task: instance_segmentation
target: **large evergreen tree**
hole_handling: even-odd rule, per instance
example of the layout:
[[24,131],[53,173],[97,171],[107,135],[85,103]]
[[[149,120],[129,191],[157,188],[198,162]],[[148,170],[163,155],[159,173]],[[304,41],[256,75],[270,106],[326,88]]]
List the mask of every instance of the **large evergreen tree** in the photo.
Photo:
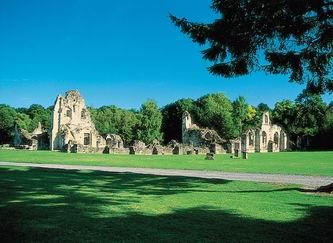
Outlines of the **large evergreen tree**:
[[253,71],[262,70],[275,74],[290,74],[290,80],[299,83],[307,82],[307,92],[320,93],[333,90],[332,72],[331,72],[333,53],[333,0],[212,0],[212,9],[219,15],[218,19],[211,23],[193,23],[184,18],[178,18],[172,15],[171,19],[183,32],[191,37],[194,42],[205,45],[206,49],[202,51],[203,57],[213,63],[208,70],[213,74],[229,77],[248,74]]

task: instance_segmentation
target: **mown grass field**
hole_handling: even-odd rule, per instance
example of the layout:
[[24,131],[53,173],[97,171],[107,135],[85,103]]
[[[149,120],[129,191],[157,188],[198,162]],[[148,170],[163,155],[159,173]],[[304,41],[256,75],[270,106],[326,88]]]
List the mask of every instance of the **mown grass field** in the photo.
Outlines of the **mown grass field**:
[[209,161],[204,159],[205,156],[171,155],[151,155],[147,156],[141,155],[121,155],[99,154],[70,154],[58,152],[44,151],[20,151],[0,150],[0,161],[24,162],[43,163],[62,164],[85,165],[96,165],[105,166],[128,167],[158,168],[171,169],[183,169],[204,170],[236,172],[267,173],[293,174],[304,175],[314,175],[333,176],[333,152],[293,152],[271,153],[261,153],[249,154],[249,160],[235,159],[230,158],[230,154],[222,155],[217,155],[214,161]]
[[37,169],[21,167],[0,167],[0,242],[68,242],[157,241],[177,242],[220,241],[267,241],[332,242],[333,208],[333,196],[302,193],[297,187],[284,185],[177,177],[152,176],[133,174],[124,174],[84,171],[69,171],[50,169]]

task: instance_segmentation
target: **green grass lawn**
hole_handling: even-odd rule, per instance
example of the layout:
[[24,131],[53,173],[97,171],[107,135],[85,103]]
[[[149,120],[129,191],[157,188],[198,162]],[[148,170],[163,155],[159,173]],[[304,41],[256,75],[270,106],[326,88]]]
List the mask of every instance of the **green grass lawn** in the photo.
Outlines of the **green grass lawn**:
[[[333,196],[308,194],[299,191],[299,188],[292,186],[179,177],[172,177],[81,171],[71,171],[10,167],[0,167],[0,238],[2,242],[36,242],[40,241],[55,242],[82,242],[139,241],[195,242],[200,241],[269,241],[332,242],[333,208]],[[40,153],[46,155],[50,153]]]
[[106,166],[129,167],[159,168],[172,169],[216,170],[217,171],[240,172],[265,173],[297,174],[306,175],[320,175],[333,176],[333,152],[294,152],[272,153],[257,153],[249,155],[249,160],[235,159],[230,158],[230,154],[222,155],[217,155],[215,161],[206,161],[203,156],[173,155],[164,156],[158,155],[142,156],[144,155],[121,155],[99,154],[70,154],[58,152],[44,151],[20,151],[0,150],[0,161],[26,162],[41,163],[65,164],[82,165],[97,165]]

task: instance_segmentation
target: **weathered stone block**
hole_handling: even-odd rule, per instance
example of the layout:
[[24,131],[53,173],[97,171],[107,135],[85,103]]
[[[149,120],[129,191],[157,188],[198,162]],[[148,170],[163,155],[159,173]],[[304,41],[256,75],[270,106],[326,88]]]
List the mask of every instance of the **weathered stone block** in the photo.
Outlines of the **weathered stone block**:
[[206,158],[204,159],[209,160],[214,160],[214,153],[207,153],[206,156]]

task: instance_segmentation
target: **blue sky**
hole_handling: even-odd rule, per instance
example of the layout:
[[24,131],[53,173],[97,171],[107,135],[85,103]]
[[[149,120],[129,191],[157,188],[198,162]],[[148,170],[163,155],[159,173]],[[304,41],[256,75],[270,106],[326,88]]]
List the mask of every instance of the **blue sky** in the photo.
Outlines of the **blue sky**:
[[[295,99],[303,88],[300,84],[288,83],[288,77],[279,75],[267,75],[263,73],[256,73],[239,78],[229,79],[213,76],[206,71],[209,63],[202,60],[200,52],[201,48],[178,30],[168,19],[168,13],[186,17],[191,20],[201,22],[208,22],[216,17],[209,7],[211,0],[196,1],[190,0],[94,0],[1,0],[0,17],[0,101],[16,107],[25,107],[35,103],[47,106],[52,105],[56,96],[70,89],[78,89],[85,98],[88,105],[96,107],[113,104],[125,108],[137,108],[147,99],[154,99],[161,106],[181,98],[197,98],[208,93],[222,92],[232,99],[241,95],[246,97],[248,102],[254,105],[263,102],[273,106],[275,102],[284,99]],[[325,95],[324,99],[328,102],[332,100],[332,96]]]

